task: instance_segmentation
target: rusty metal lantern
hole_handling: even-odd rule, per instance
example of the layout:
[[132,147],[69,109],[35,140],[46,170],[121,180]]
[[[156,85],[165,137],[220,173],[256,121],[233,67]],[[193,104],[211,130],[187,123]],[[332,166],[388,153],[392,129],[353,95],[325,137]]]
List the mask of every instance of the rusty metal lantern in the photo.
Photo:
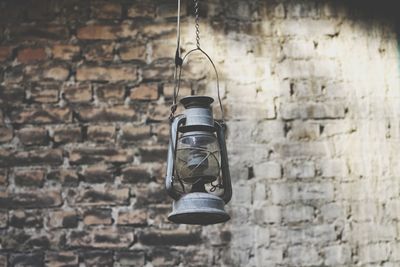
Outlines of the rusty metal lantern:
[[[223,121],[223,110],[220,96],[218,74],[215,66],[209,55],[200,48],[198,16],[198,1],[194,0],[196,13],[196,48],[191,50],[181,59],[180,54],[179,40],[180,32],[179,17],[180,13],[180,1],[178,0],[178,23],[177,30],[178,34],[177,47],[175,58],[175,85],[170,120],[170,136],[167,163],[167,173],[165,181],[168,194],[174,199],[172,211],[167,218],[174,223],[207,225],[225,222],[231,218],[223,207],[231,200],[232,190],[227,152],[225,140],[225,125]],[[196,51],[202,53],[211,63],[216,74],[218,98],[221,111],[222,120],[218,121],[213,118],[212,104],[214,99],[208,96],[188,96],[181,99],[180,103],[184,108],[183,114],[175,115],[178,104],[176,103],[179,90],[182,65],[188,55]]]

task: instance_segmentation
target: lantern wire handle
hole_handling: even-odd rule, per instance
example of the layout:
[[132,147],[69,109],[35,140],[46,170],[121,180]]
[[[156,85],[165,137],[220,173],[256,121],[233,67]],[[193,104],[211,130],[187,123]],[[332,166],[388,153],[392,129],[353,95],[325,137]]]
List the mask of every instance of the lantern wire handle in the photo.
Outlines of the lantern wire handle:
[[177,100],[179,93],[181,81],[182,67],[184,60],[193,52],[198,51],[202,53],[209,61],[211,63],[215,73],[216,77],[217,88],[217,92],[218,100],[221,112],[221,121],[224,126],[224,113],[221,99],[220,95],[219,78],[217,70],[215,65],[211,58],[200,46],[199,16],[199,0],[194,0],[195,8],[195,18],[196,40],[196,48],[189,51],[181,58],[180,45],[180,0],[178,0],[177,28],[177,47],[175,55],[174,88],[173,99],[173,103],[171,107],[171,113],[169,117],[171,121],[177,108]]

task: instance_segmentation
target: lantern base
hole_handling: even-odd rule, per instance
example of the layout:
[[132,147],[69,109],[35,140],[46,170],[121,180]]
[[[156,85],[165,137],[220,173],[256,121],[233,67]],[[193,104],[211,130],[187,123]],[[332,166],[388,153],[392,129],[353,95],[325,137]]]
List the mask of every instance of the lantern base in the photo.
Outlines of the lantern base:
[[173,203],[173,211],[169,214],[168,219],[175,223],[182,224],[186,224],[207,225],[221,223],[228,221],[230,217],[224,209],[225,202],[222,199],[216,196],[212,195],[208,193],[199,193],[189,193],[185,195],[181,198]]

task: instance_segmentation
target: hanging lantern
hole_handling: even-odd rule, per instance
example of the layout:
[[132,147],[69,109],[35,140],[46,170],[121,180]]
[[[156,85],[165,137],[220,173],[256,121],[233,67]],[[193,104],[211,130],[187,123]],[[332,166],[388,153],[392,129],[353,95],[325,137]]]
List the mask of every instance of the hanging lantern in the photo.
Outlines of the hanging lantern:
[[167,191],[174,200],[172,213],[167,217],[171,221],[176,223],[205,225],[224,222],[230,219],[223,206],[230,201],[232,192],[225,139],[224,127],[213,119],[211,104],[214,100],[207,96],[189,96],[181,99],[180,103],[185,107],[183,114],[175,116],[172,121],[170,133],[170,141],[168,153],[166,184]]
[[[171,123],[167,165],[166,188],[169,195],[174,199],[172,211],[168,217],[169,220],[175,223],[204,225],[220,223],[228,221],[230,217],[223,208],[231,200],[232,190],[225,139],[225,125],[223,121],[223,110],[220,96],[218,75],[215,65],[207,53],[200,49],[198,0],[194,0],[195,6],[196,48],[191,50],[181,59],[180,52],[180,0],[178,0],[177,35],[177,48],[175,56],[175,84],[170,119]],[[181,99],[180,103],[185,108],[183,114],[174,116],[177,108],[177,99],[179,92],[182,65],[188,55],[197,51],[202,53],[211,63],[216,75],[218,98],[222,118],[220,122],[214,120],[212,109],[213,98],[206,96],[188,96]]]

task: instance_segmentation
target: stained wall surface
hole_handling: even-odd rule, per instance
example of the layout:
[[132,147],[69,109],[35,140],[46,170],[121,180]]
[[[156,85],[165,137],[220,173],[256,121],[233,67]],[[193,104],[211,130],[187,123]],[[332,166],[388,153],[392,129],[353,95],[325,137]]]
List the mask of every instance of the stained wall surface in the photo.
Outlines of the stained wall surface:
[[[0,266],[316,266],[400,266],[400,160],[400,115],[399,60],[394,5],[389,1],[351,1],[234,1],[220,0],[200,1],[200,44],[215,62],[219,72],[222,99],[228,129],[227,140],[234,195],[227,209],[233,219],[227,224],[203,227],[170,224],[166,218],[172,206],[163,186],[169,129],[168,120],[173,90],[173,59],[176,42],[176,1],[156,1],[2,0],[0,7]],[[196,54],[184,68],[181,95],[204,94],[216,97],[216,79],[208,62]],[[182,52],[195,48],[193,3],[182,1]],[[222,115],[214,105],[217,119]]]

